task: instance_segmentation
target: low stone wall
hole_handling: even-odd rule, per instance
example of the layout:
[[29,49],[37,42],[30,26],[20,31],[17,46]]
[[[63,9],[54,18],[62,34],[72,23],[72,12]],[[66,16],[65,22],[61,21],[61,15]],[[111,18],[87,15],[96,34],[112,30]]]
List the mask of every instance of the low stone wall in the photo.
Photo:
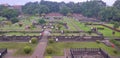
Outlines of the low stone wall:
[[66,41],[90,41],[103,40],[104,38],[105,37],[97,36],[51,36],[47,37],[50,39],[54,39],[56,42],[56,38],[59,42]]
[[42,36],[6,36],[2,35],[4,36],[0,36],[0,41],[9,41],[22,42],[30,42],[28,41],[32,39],[31,38],[35,37],[39,40],[40,40]]

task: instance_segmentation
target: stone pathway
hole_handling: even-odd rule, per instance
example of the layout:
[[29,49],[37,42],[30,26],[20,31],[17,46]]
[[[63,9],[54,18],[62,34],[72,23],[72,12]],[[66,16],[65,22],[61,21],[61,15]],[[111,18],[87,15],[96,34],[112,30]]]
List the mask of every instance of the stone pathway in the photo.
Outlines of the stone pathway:
[[34,52],[31,57],[32,58],[44,58],[44,53],[47,46],[47,37],[45,35],[40,41],[40,42],[37,46]]
[[63,56],[54,56],[51,58],[66,58]]

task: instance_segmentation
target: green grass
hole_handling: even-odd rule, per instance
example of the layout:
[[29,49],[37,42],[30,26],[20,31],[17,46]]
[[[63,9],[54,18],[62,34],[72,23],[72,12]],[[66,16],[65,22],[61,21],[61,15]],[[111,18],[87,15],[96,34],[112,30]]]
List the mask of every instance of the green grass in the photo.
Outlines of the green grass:
[[67,48],[101,48],[106,51],[109,55],[114,55],[112,56],[120,55],[120,51],[118,54],[114,54],[113,52],[115,49],[104,45],[103,43],[98,44],[95,42],[65,42],[67,43],[63,42],[62,43],[60,42],[57,43],[49,44],[48,47],[50,46],[54,48],[53,49],[56,51],[52,54],[47,54],[46,52],[46,56],[59,56],[64,55],[63,50]]
[[71,21],[82,30],[85,31],[89,31],[91,29],[89,27],[84,25],[84,23],[82,23],[78,21],[77,21],[74,19],[70,19],[70,21]]
[[29,54],[28,55],[31,55],[33,53],[34,49],[35,48],[37,44],[31,44],[24,42],[16,43],[18,42],[0,42],[0,48],[6,48],[12,50],[10,49],[15,50],[17,51],[14,53],[14,57],[15,56],[23,55],[21,56],[26,55],[28,54],[25,54],[23,50],[23,49],[25,46],[29,46],[32,47],[32,52]]
[[110,29],[103,26],[101,26],[95,25],[97,26],[93,25],[95,26],[89,26],[92,27],[97,27],[104,28],[104,30],[97,30],[102,33],[103,33],[104,36],[111,37],[120,37],[120,32],[115,32],[115,35],[112,35],[113,30]]
[[64,20],[62,21],[66,22],[69,28],[69,30],[74,31],[76,31],[77,30],[72,23],[69,18],[64,18]]

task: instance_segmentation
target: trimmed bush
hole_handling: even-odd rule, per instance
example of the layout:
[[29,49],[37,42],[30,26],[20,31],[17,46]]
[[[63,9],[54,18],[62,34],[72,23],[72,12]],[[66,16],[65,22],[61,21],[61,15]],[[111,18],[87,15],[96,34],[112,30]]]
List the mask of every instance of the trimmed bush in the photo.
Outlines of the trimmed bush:
[[53,44],[51,43],[54,43],[54,41],[55,40],[51,39],[50,38],[49,43]]
[[96,40],[96,44],[97,42],[99,45],[100,41],[101,40]]
[[98,30],[103,30],[105,29],[101,27],[97,27]]
[[27,47],[24,47],[24,51],[27,55],[28,54],[32,51],[32,48],[29,46],[25,46]]
[[91,36],[92,32],[93,31],[88,31],[88,35],[89,33]]
[[37,43],[37,38],[35,37],[34,36],[31,40],[32,45],[33,44]]
[[54,53],[54,49],[50,46],[49,47],[48,46],[46,50],[47,54],[51,54]]
[[116,54],[118,53],[117,50],[112,51]]

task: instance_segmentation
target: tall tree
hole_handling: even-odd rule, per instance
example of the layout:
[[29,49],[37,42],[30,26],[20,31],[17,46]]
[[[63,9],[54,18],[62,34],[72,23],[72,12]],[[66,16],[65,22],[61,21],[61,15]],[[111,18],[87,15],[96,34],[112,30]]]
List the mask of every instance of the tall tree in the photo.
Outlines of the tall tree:
[[120,0],[116,0],[114,4],[112,5],[115,7],[119,9],[120,9]]
[[60,8],[60,13],[65,14],[63,15],[67,15],[67,14],[72,12],[72,11],[69,7],[65,6],[64,6]]
[[84,16],[91,17],[97,17],[98,16],[98,12],[104,7],[107,5],[102,1],[100,0],[95,0],[91,1],[83,2],[80,7],[81,8],[81,12]]
[[40,4],[42,5],[46,5],[49,9],[49,12],[58,12],[59,10],[59,3],[55,2],[47,1],[41,0]]
[[47,6],[43,5],[39,5],[39,11],[38,9],[39,14],[46,13],[50,12],[49,11],[49,8]]
[[8,19],[15,17],[16,17],[20,14],[19,13],[17,10],[5,8],[2,12],[2,15],[0,16],[6,17]]
[[25,4],[22,8],[23,12],[26,14],[31,14],[32,15],[38,13],[39,7],[39,6],[38,2],[29,2]]
[[110,20],[116,21],[120,21],[120,12],[117,8],[113,7],[109,7],[102,9],[99,13],[100,19],[104,21],[112,21]]

